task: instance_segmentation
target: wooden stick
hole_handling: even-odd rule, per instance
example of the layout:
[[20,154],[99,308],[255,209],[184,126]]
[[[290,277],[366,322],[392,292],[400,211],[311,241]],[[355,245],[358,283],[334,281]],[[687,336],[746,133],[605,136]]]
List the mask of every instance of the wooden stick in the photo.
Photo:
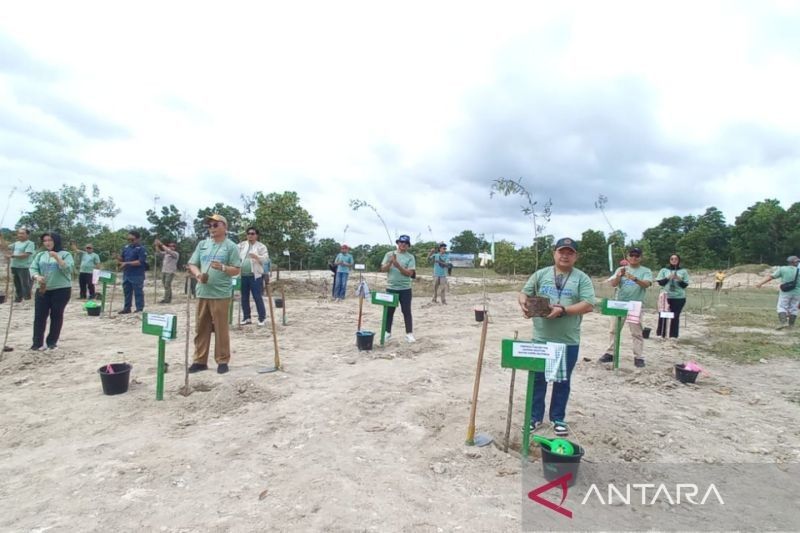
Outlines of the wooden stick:
[[479,349],[476,373],[474,383],[471,409],[467,433],[466,444],[470,445],[474,445],[475,427],[475,422],[481,373],[487,333],[488,323],[488,312],[484,310],[484,320],[482,326],[482,330]]
[[272,295],[270,285],[269,283],[267,286],[267,295],[270,311],[270,315],[271,325],[273,337],[274,351],[275,367],[277,369],[281,369],[281,365],[279,356],[279,352],[277,336],[277,331],[275,322]]
[[[9,304],[9,314],[6,327],[5,332],[2,350],[0,350],[0,361],[3,361],[3,352],[12,350],[7,350],[7,342],[13,311],[13,306],[16,295],[16,293],[14,298],[10,298],[9,291],[9,278],[11,274],[10,265],[10,256],[6,256],[7,267],[6,272],[7,275],[5,289],[4,293]],[[5,247],[4,241],[1,246]]]
[[[187,290],[186,319],[185,352],[185,365],[184,372],[185,374],[184,385],[182,393],[185,397],[189,395],[189,349],[191,322],[190,323],[191,315],[191,309],[190,311],[191,303],[191,292]],[[186,279],[187,287],[190,287],[190,276],[188,273]]]
[[[509,397],[506,428],[504,438],[504,452],[507,453],[509,446],[511,423],[513,411],[513,405],[515,381],[515,377],[516,369],[512,368]],[[515,341],[518,337],[518,331],[515,330],[514,335]]]
[[360,290],[359,293],[359,306],[358,319],[357,332],[362,330],[361,329],[362,322],[363,300],[364,300],[363,293],[362,294]]

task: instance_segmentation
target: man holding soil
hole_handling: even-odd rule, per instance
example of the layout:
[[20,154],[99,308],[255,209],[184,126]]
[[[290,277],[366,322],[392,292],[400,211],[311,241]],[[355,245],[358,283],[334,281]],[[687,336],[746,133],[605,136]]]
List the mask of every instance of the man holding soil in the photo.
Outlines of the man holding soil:
[[[569,434],[565,413],[570,391],[571,375],[578,359],[580,339],[580,327],[583,315],[592,311],[595,297],[593,285],[589,276],[574,266],[578,258],[577,245],[572,238],[562,238],[557,241],[554,252],[554,266],[540,269],[529,278],[518,297],[518,303],[525,317],[533,319],[533,341],[539,343],[552,342],[566,344],[566,372],[565,379],[553,383],[550,406],[549,417],[553,424],[555,435],[564,437]],[[544,418],[547,383],[543,372],[535,372],[534,377],[534,392],[532,401],[531,430],[539,429]],[[532,317],[532,309],[528,309],[527,298],[534,295],[550,298],[550,313],[544,317]]]
[[215,360],[218,364],[217,373],[222,374],[229,372],[229,361],[231,356],[228,317],[228,308],[232,294],[231,278],[239,275],[241,262],[237,245],[227,238],[227,219],[221,215],[215,214],[205,218],[210,237],[199,242],[188,263],[189,270],[198,282],[196,291],[198,300],[197,311],[194,361],[187,371],[191,373],[207,370],[211,333],[215,333]]
[[[399,301],[405,324],[407,342],[412,343],[416,340],[413,334],[413,326],[411,310],[412,292],[411,286],[412,280],[415,276],[415,256],[408,251],[411,244],[409,235],[402,235],[396,240],[397,250],[386,253],[381,264],[381,271],[388,273],[387,292],[398,294]],[[394,313],[396,308],[391,306],[387,308],[386,341],[390,340]]]
[[787,327],[794,327],[798,314],[798,308],[800,305],[800,281],[798,278],[800,259],[798,256],[792,255],[787,258],[788,265],[784,266],[778,267],[755,287],[760,288],[765,284],[774,279],[779,279],[781,282],[777,306],[779,324],[776,329],[781,330]]

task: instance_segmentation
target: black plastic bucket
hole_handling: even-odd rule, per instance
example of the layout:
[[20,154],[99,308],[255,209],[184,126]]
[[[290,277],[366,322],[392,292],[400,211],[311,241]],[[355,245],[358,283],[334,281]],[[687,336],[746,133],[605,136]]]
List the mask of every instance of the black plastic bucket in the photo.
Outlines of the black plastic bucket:
[[374,332],[366,331],[359,331],[356,335],[357,346],[360,351],[367,351],[372,350],[373,346],[374,336]]
[[283,305],[284,303],[282,298],[275,298],[274,301],[276,308],[283,308]]
[[542,455],[543,473],[546,480],[552,481],[568,473],[573,475],[566,485],[571,486],[576,482],[580,463],[585,451],[581,446],[571,441],[568,441],[573,445],[574,451],[573,455],[568,456],[552,453],[546,445],[540,443],[540,447]]
[[474,309],[475,315],[475,320],[478,322],[482,322],[484,319],[485,315],[485,311],[482,309]]
[[675,375],[678,380],[683,383],[695,383],[697,378],[699,374],[699,371],[695,371],[685,370],[685,364],[675,364]]
[[111,395],[121,394],[128,391],[130,374],[132,367],[129,363],[112,363],[111,366],[114,372],[113,374],[107,372],[107,365],[100,367],[97,371],[100,375],[104,394]]
[[86,309],[88,316],[100,316],[101,312],[101,307],[97,306],[99,307],[92,307],[86,308]]
[[646,328],[643,328],[642,333],[643,338],[648,339],[649,339],[652,329],[648,327],[644,327]]

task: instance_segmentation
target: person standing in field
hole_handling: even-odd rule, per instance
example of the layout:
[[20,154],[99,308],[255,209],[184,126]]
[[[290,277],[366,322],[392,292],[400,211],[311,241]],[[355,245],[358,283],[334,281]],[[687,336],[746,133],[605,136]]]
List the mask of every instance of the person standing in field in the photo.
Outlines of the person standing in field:
[[335,258],[333,263],[336,268],[334,280],[334,300],[344,301],[346,295],[346,291],[350,270],[354,265],[354,259],[347,244],[342,244],[340,251]]
[[211,333],[215,334],[215,360],[217,364],[217,374],[228,373],[231,354],[228,318],[228,308],[231,297],[231,278],[239,275],[241,263],[238,246],[227,238],[227,219],[223,216],[216,213],[205,218],[210,237],[199,242],[188,262],[188,269],[197,281],[197,307],[194,361],[188,369],[189,374],[206,370],[210,347]]
[[[45,250],[35,256],[30,267],[30,273],[39,286],[36,294],[35,303],[33,331],[33,343],[30,350],[56,350],[63,324],[64,312],[71,295],[72,274],[74,267],[74,259],[70,253],[62,249],[62,243],[60,235],[56,233],[44,233],[41,237],[41,242]],[[50,321],[50,330],[45,340],[45,333],[48,317]]]
[[777,309],[779,324],[775,329],[779,330],[789,327],[794,327],[798,314],[798,308],[800,305],[800,280],[797,279],[800,272],[800,259],[795,254],[787,258],[788,265],[775,268],[773,272],[756,285],[758,289],[775,278],[781,281],[777,305]]
[[722,289],[724,280],[726,276],[724,270],[720,269],[715,274],[715,291],[719,291]]
[[171,303],[172,297],[172,284],[177,271],[179,258],[179,254],[176,242],[171,242],[165,245],[157,238],[154,243],[158,255],[162,256],[162,283],[164,287],[164,298],[158,303],[163,304],[167,304]]
[[30,240],[30,230],[24,227],[17,230],[17,241],[9,246],[11,250],[11,258],[10,266],[13,276],[15,291],[15,302],[20,303],[23,299],[27,300],[31,300],[31,286],[30,267],[36,247],[33,241]]
[[[577,246],[572,238],[561,238],[556,243],[553,254],[554,266],[540,269],[530,276],[518,296],[518,303],[525,318],[533,318],[533,341],[540,343],[554,342],[566,345],[566,373],[561,381],[554,381],[551,395],[549,416],[557,436],[563,437],[569,435],[569,428],[566,422],[566,410],[571,388],[571,374],[578,360],[580,340],[580,328],[583,315],[593,310],[595,294],[592,282],[588,275],[574,266],[578,259]],[[547,383],[543,372],[534,372],[534,390],[530,424],[532,431],[537,429],[543,424]],[[532,317],[527,304],[527,298],[536,295],[550,298],[550,314],[545,317]]]
[[[661,287],[659,298],[665,297],[670,311],[675,314],[672,319],[658,317],[657,335],[666,338],[668,334],[670,338],[679,338],[679,332],[680,314],[686,302],[686,288],[690,282],[688,271],[681,267],[679,254],[671,254],[668,266],[660,270],[655,280]],[[668,321],[670,325],[668,333],[667,326]]]
[[143,312],[144,304],[144,290],[146,263],[146,251],[140,242],[141,234],[137,231],[130,231],[127,236],[128,243],[123,249],[118,259],[118,263],[123,272],[123,281],[124,307],[117,313],[122,314],[127,314],[131,313],[132,300],[135,300],[135,312]]
[[252,324],[251,317],[250,296],[252,295],[258,314],[258,326],[265,326],[266,314],[265,305],[263,299],[264,263],[270,261],[267,247],[258,241],[259,231],[253,226],[246,229],[246,240],[238,243],[238,251],[241,264],[241,290],[243,319],[239,323],[243,325]]
[[[646,295],[646,291],[652,284],[653,277],[650,269],[641,265],[643,253],[641,248],[633,247],[628,252],[627,259],[628,265],[619,267],[610,281],[611,286],[617,288],[616,299],[620,301],[639,302],[639,311],[638,316],[630,311],[626,320],[633,340],[634,365],[640,368],[645,366],[645,360],[643,352],[643,337],[641,321],[644,314],[644,302]],[[610,343],[606,351],[598,362],[607,363],[613,362],[613,353],[615,346],[615,340],[616,318],[611,316]]]
[[93,244],[86,244],[84,251],[79,250],[76,245],[72,242],[72,250],[79,258],[79,299],[86,299],[88,290],[88,299],[96,299],[95,286],[93,282],[93,272],[100,264],[100,256],[94,252]]
[[441,300],[442,304],[446,305],[446,294],[448,286],[448,278],[449,255],[446,243],[440,243],[437,248],[431,249],[428,257],[429,261],[433,261],[433,295],[432,302],[437,303],[439,292],[441,286]]
[[[414,255],[408,251],[411,245],[410,237],[402,234],[396,241],[397,249],[386,253],[382,261],[381,272],[387,272],[387,292],[399,295],[399,303],[404,319],[407,342],[412,343],[416,341],[413,332],[413,323],[411,306],[412,300],[412,290],[411,286],[412,280],[416,275],[416,261]],[[387,319],[385,340],[388,341],[391,337],[391,331],[396,307],[387,307]]]

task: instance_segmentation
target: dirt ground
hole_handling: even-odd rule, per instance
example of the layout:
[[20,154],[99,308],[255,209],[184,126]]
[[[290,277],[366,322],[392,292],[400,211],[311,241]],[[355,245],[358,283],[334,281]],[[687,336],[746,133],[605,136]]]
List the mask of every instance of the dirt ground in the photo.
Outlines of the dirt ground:
[[[359,352],[354,344],[359,305],[351,290],[345,303],[334,303],[322,297],[324,273],[286,279],[286,325],[276,311],[282,373],[258,374],[274,360],[270,327],[246,326],[232,332],[233,353],[229,375],[205,372],[191,376],[192,394],[182,397],[186,300],[182,294],[173,305],[147,306],[152,311],[178,315],[178,339],[167,344],[168,371],[164,401],[155,401],[156,338],[142,334],[139,315],[89,318],[76,299],[69,303],[59,351],[30,353],[32,304],[15,304],[8,344],[15,348],[0,363],[0,453],[0,529],[8,531],[218,530],[513,531],[520,530],[520,459],[517,453],[505,453],[495,445],[479,448],[464,445],[481,331],[472,310],[483,295],[460,293],[458,281],[446,306],[432,304],[429,297],[416,296],[413,303],[416,344],[402,340],[402,317],[398,311],[394,328],[397,338],[369,352]],[[583,322],[581,357],[574,373],[568,416],[574,439],[587,449],[585,459],[596,462],[800,462],[800,361],[779,358],[745,367],[705,356],[678,342],[646,340],[647,368],[634,370],[629,337],[623,337],[623,366],[615,372],[596,363],[608,342],[608,318],[593,312]],[[499,349],[502,338],[530,338],[531,322],[522,318],[516,304],[516,286],[489,296],[490,320],[477,414],[478,431],[503,440],[511,371],[500,367]],[[107,363],[126,361],[133,365],[131,390],[119,396],[103,396],[97,368]],[[708,370],[695,385],[681,385],[672,375],[673,364],[694,359]],[[519,449],[525,382],[521,372],[517,375],[511,447]],[[380,330],[380,308],[364,303],[364,329]],[[684,339],[708,334],[699,316],[687,315]],[[0,305],[0,324],[5,326],[10,306]]]

